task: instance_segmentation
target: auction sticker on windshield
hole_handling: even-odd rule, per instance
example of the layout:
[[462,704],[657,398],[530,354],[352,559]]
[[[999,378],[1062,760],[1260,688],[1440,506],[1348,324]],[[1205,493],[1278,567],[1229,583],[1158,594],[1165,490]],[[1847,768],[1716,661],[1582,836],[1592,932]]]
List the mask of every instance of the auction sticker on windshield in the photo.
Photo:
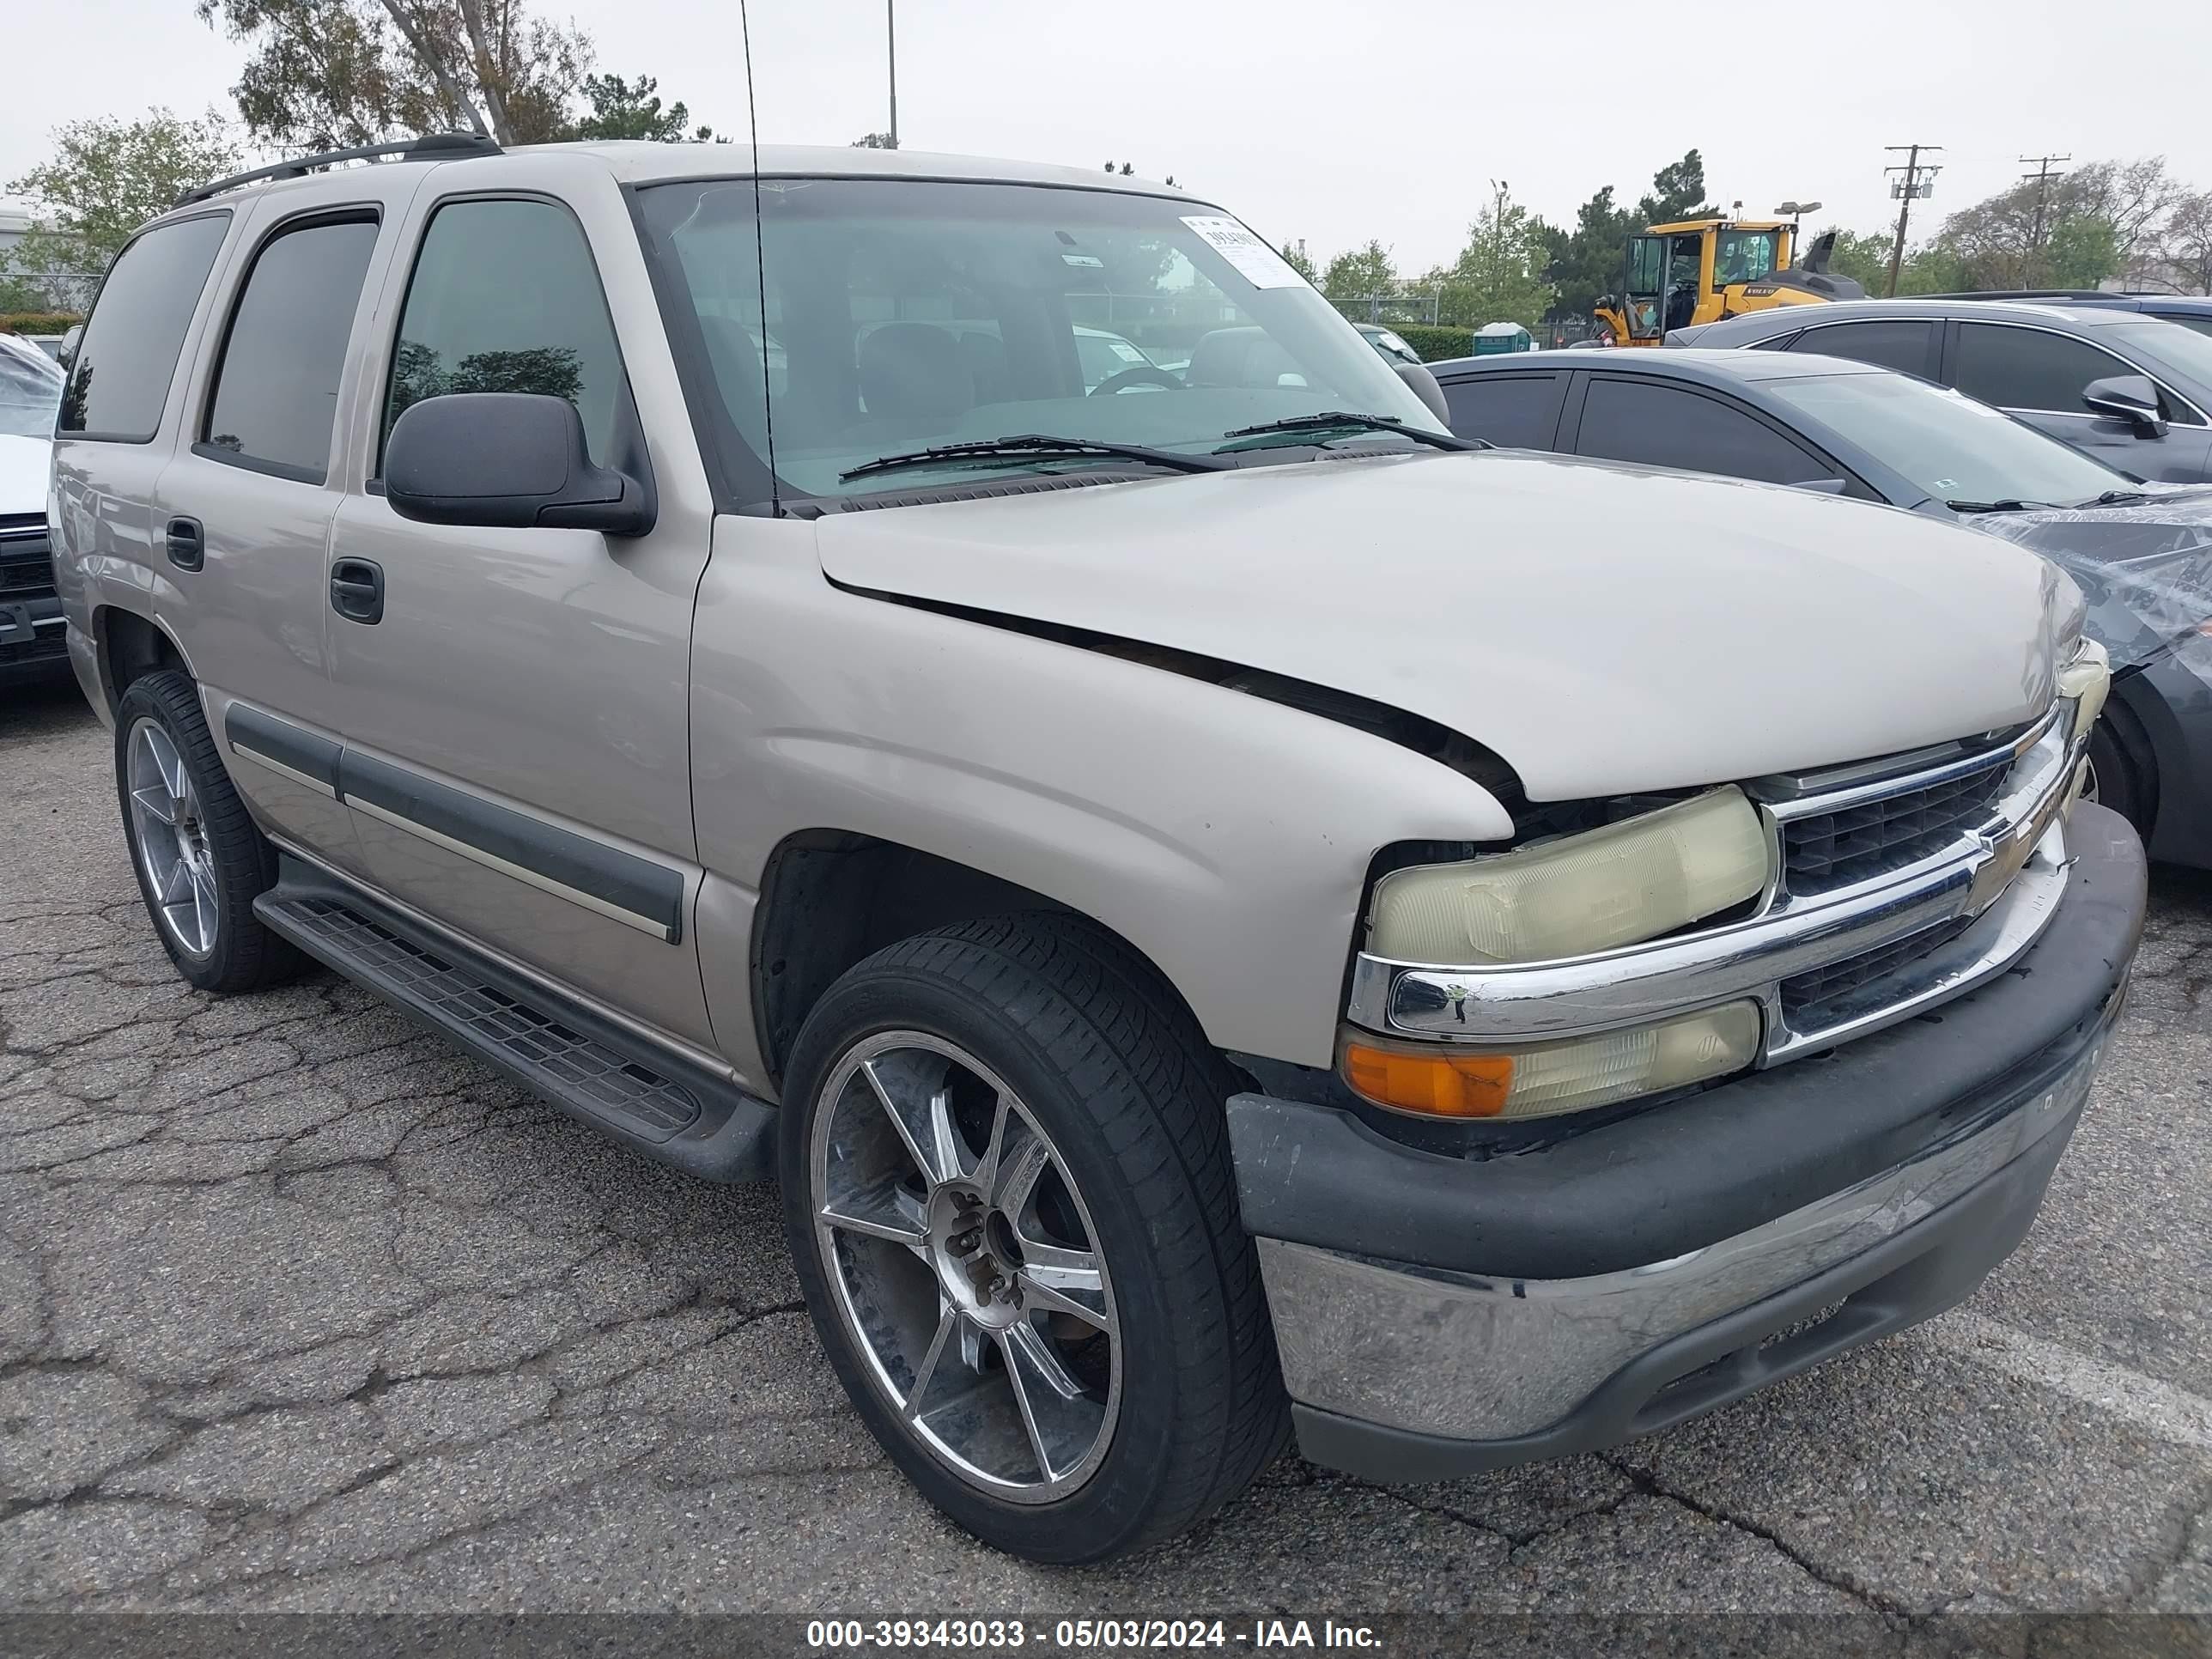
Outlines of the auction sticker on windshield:
[[1256,287],[1266,289],[1304,284],[1304,279],[1267,244],[1236,220],[1223,216],[1182,216],[1181,220]]

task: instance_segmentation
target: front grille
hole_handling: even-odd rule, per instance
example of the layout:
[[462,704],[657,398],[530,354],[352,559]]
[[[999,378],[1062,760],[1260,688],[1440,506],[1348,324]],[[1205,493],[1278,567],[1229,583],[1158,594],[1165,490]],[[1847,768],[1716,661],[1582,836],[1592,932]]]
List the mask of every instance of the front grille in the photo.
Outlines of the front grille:
[[0,517],[0,601],[21,601],[52,596],[56,592],[53,565],[43,515],[33,517]]
[[1967,776],[1899,793],[1837,811],[1791,819],[1783,824],[1785,880],[1790,895],[1808,897],[1897,870],[1938,851],[1990,819],[2004,787],[2013,757],[2005,753],[1992,757],[1987,768]]
[[1853,994],[1958,938],[1973,922],[1971,917],[1958,917],[1867,952],[1784,979],[1778,988],[1784,1015],[1792,1028],[1811,1031],[1839,1023],[1863,1011],[1853,1005]]
[[65,636],[60,629],[48,629],[29,641],[0,645],[0,667],[49,659],[58,659],[66,656],[67,647]]

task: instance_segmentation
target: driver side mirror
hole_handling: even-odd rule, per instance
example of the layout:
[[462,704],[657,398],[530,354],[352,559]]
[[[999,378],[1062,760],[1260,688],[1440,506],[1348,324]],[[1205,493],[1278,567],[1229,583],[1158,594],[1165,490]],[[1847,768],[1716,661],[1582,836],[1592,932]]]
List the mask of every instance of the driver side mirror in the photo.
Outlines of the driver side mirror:
[[2168,428],[2160,411],[2157,388],[2150,380],[2142,375],[2118,375],[2093,380],[2082,390],[2081,401],[2091,412],[2100,416],[2124,421],[2133,427],[2138,437],[2154,438],[2165,436]]
[[57,354],[57,361],[64,370],[71,367],[77,352],[83,331],[83,325],[80,323],[70,326],[62,337]]
[[386,443],[384,471],[386,500],[399,516],[420,522],[461,526],[590,529],[614,537],[640,537],[652,529],[657,514],[650,491],[638,479],[591,462],[580,414],[568,399],[543,393],[475,392],[440,395],[414,404],[402,413]]
[[1393,365],[1398,375],[1411,388],[1438,421],[1449,427],[1449,409],[1441,386],[1431,370],[1424,364],[1398,362]]

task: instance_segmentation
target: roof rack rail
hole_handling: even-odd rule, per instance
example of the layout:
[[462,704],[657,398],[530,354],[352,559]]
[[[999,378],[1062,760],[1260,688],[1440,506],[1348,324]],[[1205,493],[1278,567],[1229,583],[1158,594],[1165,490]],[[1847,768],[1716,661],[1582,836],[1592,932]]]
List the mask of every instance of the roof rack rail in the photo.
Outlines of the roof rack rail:
[[185,191],[176,199],[178,207],[202,201],[244,185],[262,180],[300,178],[316,169],[344,162],[394,157],[403,160],[446,159],[503,153],[500,145],[488,137],[472,133],[447,132],[356,148],[319,152],[227,177]]
[[2106,300],[2133,296],[2110,290],[2051,289],[1965,291],[1902,296],[1936,300],[1983,300],[2014,301]]

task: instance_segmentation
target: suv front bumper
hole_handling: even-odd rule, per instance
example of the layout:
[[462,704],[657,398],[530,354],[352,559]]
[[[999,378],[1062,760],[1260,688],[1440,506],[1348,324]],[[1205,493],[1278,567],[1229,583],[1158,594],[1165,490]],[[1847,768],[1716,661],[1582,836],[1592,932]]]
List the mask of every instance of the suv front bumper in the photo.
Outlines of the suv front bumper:
[[2085,804],[2072,817],[2066,890],[2043,936],[2008,972],[1905,1025],[1513,1155],[1479,1162],[1412,1150],[1336,1109],[1243,1094],[1229,1103],[1230,1126],[1245,1225],[1255,1233],[1302,1449],[1310,1459],[1372,1478],[1418,1481],[1598,1448],[1684,1420],[1963,1300],[2026,1234],[2088,1092],[2140,935],[2145,901],[2142,851],[2124,820]]

